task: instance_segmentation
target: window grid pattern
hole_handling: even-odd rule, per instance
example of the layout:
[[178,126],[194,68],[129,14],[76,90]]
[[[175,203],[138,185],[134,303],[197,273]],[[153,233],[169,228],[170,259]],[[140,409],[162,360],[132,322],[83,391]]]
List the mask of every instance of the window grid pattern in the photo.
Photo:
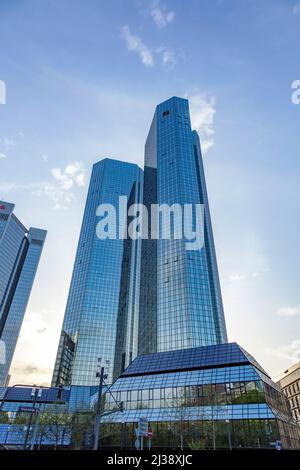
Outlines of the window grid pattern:
[[[137,353],[137,334],[132,332],[137,330],[138,312],[137,280],[140,272],[136,268],[139,254],[135,243],[129,248],[123,239],[97,239],[96,226],[100,219],[96,214],[96,210],[100,203],[110,204],[118,208],[120,196],[126,196],[136,202],[140,192],[141,170],[136,165],[106,158],[93,166],[87,199],[65,314],[63,326],[52,381],[52,386],[67,385],[93,385],[99,383],[96,375],[98,358],[102,358],[102,366],[109,362],[108,381],[112,382],[115,367],[122,370],[122,360],[125,368]],[[122,344],[116,356],[116,341],[121,341]]]

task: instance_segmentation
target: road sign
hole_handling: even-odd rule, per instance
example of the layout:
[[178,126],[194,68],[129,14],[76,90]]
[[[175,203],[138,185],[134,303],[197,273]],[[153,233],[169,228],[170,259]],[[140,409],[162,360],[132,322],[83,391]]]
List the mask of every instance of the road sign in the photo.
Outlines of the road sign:
[[276,450],[281,450],[282,448],[282,441],[278,440],[276,440],[275,445]]
[[135,442],[135,446],[138,451],[140,448],[140,440],[138,437]]
[[147,418],[143,417],[142,416],[139,420],[138,431],[139,436],[142,437],[147,437],[148,429],[148,422]]
[[19,412],[24,412],[35,413],[36,411],[36,409],[31,407],[30,407],[23,406],[19,407]]

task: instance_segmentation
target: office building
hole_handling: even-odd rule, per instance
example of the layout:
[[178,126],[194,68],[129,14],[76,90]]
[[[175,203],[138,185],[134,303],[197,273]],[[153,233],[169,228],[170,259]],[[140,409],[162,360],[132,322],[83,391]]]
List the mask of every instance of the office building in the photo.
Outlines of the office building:
[[[222,344],[139,356],[135,359],[108,390],[104,386],[104,415],[101,420],[100,448],[110,448],[133,449],[136,441],[135,430],[141,417],[146,418],[153,434],[152,448],[156,450],[162,448],[185,449],[243,449],[247,448],[270,449],[280,448],[293,449],[300,447],[300,425],[293,419],[286,397],[252,356],[235,343]],[[91,448],[93,444],[93,416],[98,397],[98,386],[71,386],[60,388],[43,387],[40,394],[36,387],[13,387],[0,389],[0,409],[2,420],[0,424],[0,444],[12,448],[23,447],[25,438],[23,419],[28,422],[28,409],[34,408],[39,416],[32,422],[42,421],[43,425],[35,427],[36,433],[30,435],[29,443],[44,448],[51,447]],[[76,411],[81,416],[91,416],[81,422],[80,429],[73,424]],[[52,421],[48,413],[59,416],[59,426],[51,426]],[[120,412],[116,406],[122,402],[124,411]],[[145,437],[144,446],[149,445]]]
[[280,376],[276,382],[283,392],[287,398],[293,415],[294,419],[300,422],[300,363],[296,363],[289,368]]
[[[73,272],[52,381],[53,386],[68,385],[96,385],[99,380],[96,375],[98,365],[105,364],[108,374],[107,382],[112,382],[114,376],[118,376],[137,354],[138,308],[139,292],[138,288],[139,270],[138,262],[139,256],[139,240],[112,238],[100,239],[97,234],[97,225],[101,219],[97,216],[96,211],[100,204],[108,204],[119,211],[119,196],[126,197],[129,205],[139,201],[142,188],[142,172],[137,165],[106,158],[93,166]],[[130,219],[121,221],[125,231]],[[117,225],[117,233],[119,233],[119,225]]]
[[[149,223],[149,237],[142,242],[139,338],[139,354],[173,350],[227,342],[227,337],[210,215],[199,137],[191,128],[188,100],[174,97],[157,106],[146,142],[145,151],[144,184],[143,202],[149,212],[152,204],[166,205],[193,205],[200,204],[204,205],[203,247],[199,249],[188,249],[185,235],[180,239],[163,239],[161,231],[157,228],[159,239],[152,239],[150,233],[153,228]],[[195,221],[195,214],[193,214],[193,224]]]
[[106,399],[106,407],[108,411],[115,408],[115,399],[124,403],[124,413],[117,412],[102,419],[109,429],[102,441],[102,446],[118,446],[123,434],[123,447],[131,447],[135,427],[141,417],[146,417],[153,433],[152,444],[154,448],[161,447],[193,449],[210,448],[299,448],[300,440],[300,428],[292,416],[286,399],[278,387],[252,356],[235,343],[223,344],[138,356],[113,385]]
[[28,231],[14,214],[14,204],[2,201],[0,201],[0,357],[0,385],[3,386],[6,384],[10,367],[23,320],[38,265],[46,236],[46,231],[31,227]]

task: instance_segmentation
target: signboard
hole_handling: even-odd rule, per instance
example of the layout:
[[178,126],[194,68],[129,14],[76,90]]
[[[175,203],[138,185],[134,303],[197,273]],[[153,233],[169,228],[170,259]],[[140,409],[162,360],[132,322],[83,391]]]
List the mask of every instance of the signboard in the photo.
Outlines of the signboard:
[[147,418],[143,417],[142,416],[139,420],[138,429],[138,433],[140,437],[147,437],[148,433],[148,422]]
[[138,437],[135,442],[135,447],[138,451],[140,448],[140,440]]
[[276,450],[281,450],[282,448],[282,442],[280,440],[276,440],[275,445]]
[[22,406],[20,407],[19,408],[19,412],[24,412],[35,413],[36,409],[35,411],[35,408],[23,406]]

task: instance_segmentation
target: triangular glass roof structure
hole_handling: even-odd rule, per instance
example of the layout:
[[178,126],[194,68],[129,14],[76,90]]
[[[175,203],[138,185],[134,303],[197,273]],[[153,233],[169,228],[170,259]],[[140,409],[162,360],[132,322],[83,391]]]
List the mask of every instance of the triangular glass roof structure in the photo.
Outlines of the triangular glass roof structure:
[[234,366],[251,364],[269,378],[269,376],[254,358],[236,343],[226,343],[222,344],[212,345],[207,346],[170,351],[138,356],[127,368],[122,374],[121,377],[169,372],[183,370],[204,369],[218,367]]

